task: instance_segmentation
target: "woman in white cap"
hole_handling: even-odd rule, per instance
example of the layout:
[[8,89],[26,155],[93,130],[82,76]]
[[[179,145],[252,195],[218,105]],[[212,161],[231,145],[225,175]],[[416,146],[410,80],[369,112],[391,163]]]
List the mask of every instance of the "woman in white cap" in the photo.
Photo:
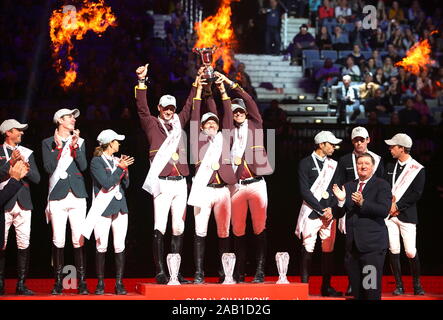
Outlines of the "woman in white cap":
[[105,257],[108,245],[108,241],[109,231],[112,225],[115,256],[116,276],[115,293],[120,295],[127,293],[122,282],[125,260],[125,241],[128,224],[128,209],[125,196],[125,191],[129,185],[128,167],[134,163],[134,158],[124,155],[119,158],[114,157],[114,153],[119,152],[120,141],[125,139],[125,135],[120,135],[112,130],[108,129],[101,132],[97,138],[99,145],[94,152],[94,156],[90,163],[93,182],[93,202],[83,229],[83,235],[89,239],[93,227],[96,241],[96,269],[98,282],[95,293],[99,295],[104,294],[104,275]]

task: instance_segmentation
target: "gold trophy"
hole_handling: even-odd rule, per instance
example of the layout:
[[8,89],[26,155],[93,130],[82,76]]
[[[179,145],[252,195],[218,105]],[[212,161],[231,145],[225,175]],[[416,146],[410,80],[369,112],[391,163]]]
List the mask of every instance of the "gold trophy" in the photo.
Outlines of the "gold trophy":
[[208,48],[194,48],[192,52],[200,54],[202,62],[205,67],[203,78],[204,79],[209,83],[215,81],[216,77],[214,75],[214,70],[212,66],[213,55],[215,52],[217,48],[214,44],[212,47]]

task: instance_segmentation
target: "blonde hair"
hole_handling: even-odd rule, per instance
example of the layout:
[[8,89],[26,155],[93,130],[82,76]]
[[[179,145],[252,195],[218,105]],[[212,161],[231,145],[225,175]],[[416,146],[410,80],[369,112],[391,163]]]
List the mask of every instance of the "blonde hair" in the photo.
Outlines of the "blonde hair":
[[93,154],[94,157],[101,156],[105,150],[109,147],[110,143],[106,143],[108,144],[103,144],[96,147]]

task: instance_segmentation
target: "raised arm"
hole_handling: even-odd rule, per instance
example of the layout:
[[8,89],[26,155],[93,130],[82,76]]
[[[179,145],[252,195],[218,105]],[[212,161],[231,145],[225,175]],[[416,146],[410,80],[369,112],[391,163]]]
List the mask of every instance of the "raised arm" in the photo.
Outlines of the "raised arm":
[[[223,77],[219,76],[215,83],[221,94],[222,101],[224,110],[224,113],[222,123],[222,129],[233,129],[233,115],[231,107],[231,102],[230,98],[227,94],[224,84],[224,80]],[[221,75],[220,73],[216,72],[216,75]]]
[[198,147],[199,143],[200,125],[201,102],[202,102],[201,98],[202,90],[202,83],[200,77],[195,82],[197,82],[197,87],[195,95],[193,99],[191,115],[190,134],[191,140],[190,138],[191,156],[192,163],[196,164],[199,161],[198,156],[199,152]]
[[147,88],[145,82],[146,77],[148,68],[148,64],[144,65],[146,66],[141,66],[137,68],[136,72],[138,79],[138,86],[135,87],[135,91],[137,110],[143,129],[147,132],[147,130],[150,126],[152,124],[151,120],[153,116],[150,112],[149,107],[147,101]]

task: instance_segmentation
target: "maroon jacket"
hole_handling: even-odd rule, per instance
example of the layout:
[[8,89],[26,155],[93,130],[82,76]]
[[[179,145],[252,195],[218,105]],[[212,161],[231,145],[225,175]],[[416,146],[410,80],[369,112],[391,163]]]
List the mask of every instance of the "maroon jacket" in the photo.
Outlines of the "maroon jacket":
[[[248,137],[245,152],[242,159],[242,163],[235,173],[238,180],[245,176],[249,176],[249,171],[254,176],[271,175],[274,170],[270,165],[264,145],[263,130],[263,121],[258,108],[254,100],[247,92],[237,85],[233,91],[239,97],[244,100],[248,113],[247,120],[248,118]],[[217,114],[215,103],[211,96],[207,101],[208,109],[212,112]],[[244,164],[246,160],[247,168]]]
[[[149,159],[152,160],[164,141],[167,137],[162,125],[157,117],[151,115],[147,102],[146,93],[146,89],[140,89],[136,88],[136,98],[138,114],[140,118],[141,124],[144,131],[150,147],[149,154]],[[181,175],[185,176],[189,176],[189,168],[187,162],[187,158],[186,147],[180,143],[178,148],[179,158],[177,161],[171,160],[167,164],[159,176],[167,176],[174,175],[174,165]],[[181,112],[178,114],[182,128],[184,128],[190,118],[190,115],[192,103],[192,99],[195,95],[196,88],[193,85],[191,91]]]
[[[208,139],[210,138],[200,131],[200,117],[201,119],[200,110],[202,101],[199,99],[194,99],[194,101],[191,116],[191,122],[195,122],[193,126],[191,123],[191,130],[195,130],[191,133],[191,137],[199,137],[197,142],[195,139],[191,139],[191,148],[194,160],[196,164],[196,173],[209,145]],[[210,183],[218,183],[223,182],[229,184],[235,184],[237,180],[233,171],[230,159],[231,136],[229,135],[223,137],[223,145],[222,154],[219,160],[220,169],[214,172],[209,182]],[[233,118],[230,99],[223,100],[224,115],[220,129],[232,130],[233,126]],[[221,181],[217,181],[216,175],[217,173]],[[217,113],[210,109],[210,112]]]

